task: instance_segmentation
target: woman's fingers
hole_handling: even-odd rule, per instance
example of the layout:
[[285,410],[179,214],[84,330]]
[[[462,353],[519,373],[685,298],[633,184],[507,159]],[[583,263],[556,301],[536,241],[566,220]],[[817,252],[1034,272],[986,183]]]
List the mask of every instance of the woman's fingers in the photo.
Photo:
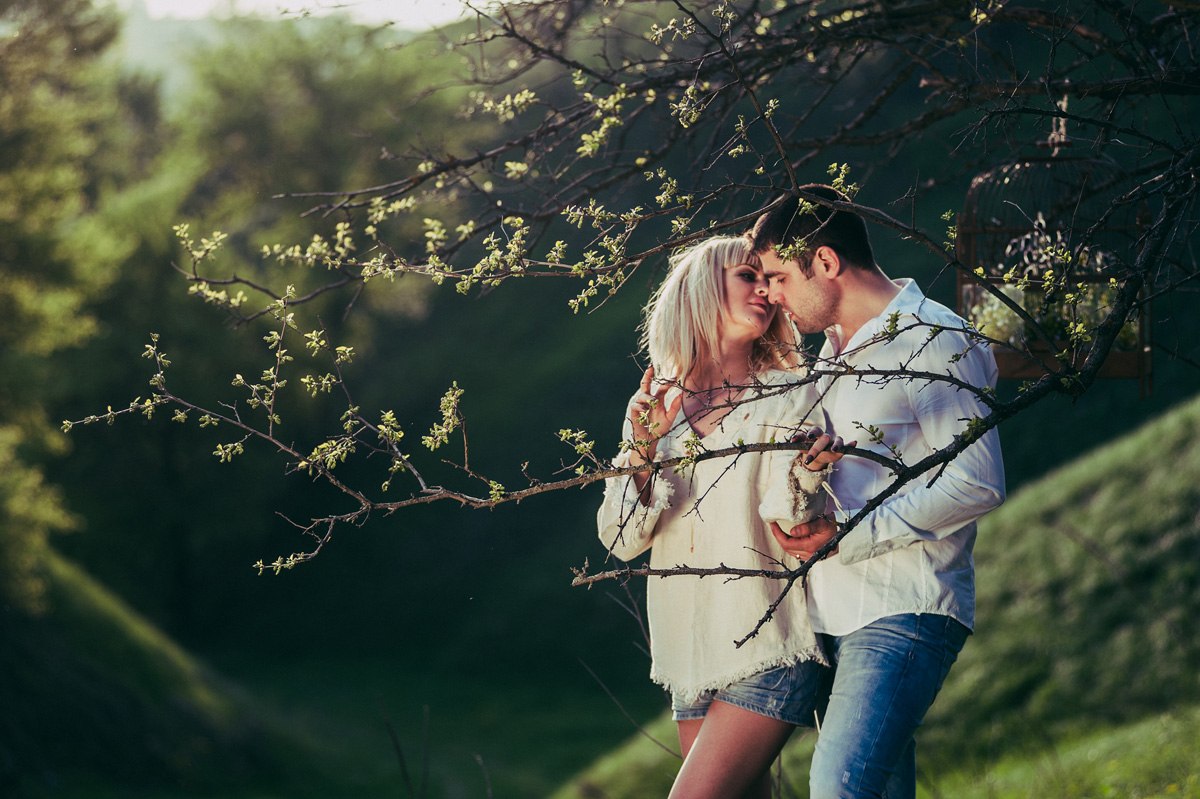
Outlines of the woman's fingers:
[[813,425],[803,428],[793,436],[791,440],[796,443],[805,443],[810,442],[822,436],[824,432],[821,427]]
[[843,457],[846,449],[856,446],[857,441],[846,442],[839,436],[830,436],[826,434],[822,434],[815,439],[804,456],[804,465],[812,470],[819,470],[830,464],[835,463]]
[[684,393],[669,381],[663,381],[661,385],[655,386],[655,370],[651,365],[644,372],[639,385],[639,391],[635,394],[630,406],[630,420],[637,438],[643,440],[654,440],[661,437],[672,426],[682,407]]
[[806,466],[812,466],[817,463],[824,464],[828,463],[841,457],[839,455],[831,459],[830,446],[833,442],[833,438],[827,434],[819,434],[812,442],[803,457],[803,464]]
[[672,425],[682,406],[684,397],[684,392],[669,385],[663,386],[656,398],[663,409],[663,421],[667,426]]
[[637,395],[630,407],[630,421],[633,427],[635,435],[638,439],[644,439],[648,437],[649,428],[654,424],[650,395]]
[[649,366],[644,372],[640,382],[640,393],[648,395],[651,393],[651,387],[654,375],[654,370],[653,366]]

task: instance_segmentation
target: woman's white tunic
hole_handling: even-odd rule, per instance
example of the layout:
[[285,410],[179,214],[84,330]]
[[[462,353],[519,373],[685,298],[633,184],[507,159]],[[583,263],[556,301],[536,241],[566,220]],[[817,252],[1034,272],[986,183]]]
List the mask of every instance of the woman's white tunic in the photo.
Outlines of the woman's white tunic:
[[[804,521],[816,514],[827,473],[792,468],[797,452],[784,450],[706,459],[678,471],[668,467],[652,475],[650,505],[641,505],[632,476],[608,478],[598,521],[600,537],[613,556],[627,561],[650,549],[650,566],[659,570],[682,566],[705,568],[721,566],[776,571],[800,565],[779,547],[763,518]],[[786,587],[786,581],[773,578],[680,575],[648,578],[647,603],[652,659],[651,678],[689,702],[706,690],[716,690],[770,668],[810,659],[826,662],[809,622],[803,584],[795,583],[766,625],[740,647],[734,643],[749,634]],[[774,370],[760,377],[758,386],[747,389],[741,401],[710,434],[698,439],[703,451],[753,443],[782,442],[821,419],[811,385],[795,385],[804,375]],[[659,440],[655,458],[660,461],[685,455],[687,442],[698,438],[681,413],[679,422]],[[623,452],[613,461],[616,466],[629,465],[629,452]],[[632,440],[632,428],[626,417],[623,439]]]

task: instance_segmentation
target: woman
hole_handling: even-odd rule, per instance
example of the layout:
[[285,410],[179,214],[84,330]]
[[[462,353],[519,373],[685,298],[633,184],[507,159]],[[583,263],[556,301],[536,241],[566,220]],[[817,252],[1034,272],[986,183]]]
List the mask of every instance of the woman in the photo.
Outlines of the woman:
[[[642,345],[652,361],[629,405],[618,464],[636,466],[686,455],[699,442],[707,451],[747,443],[787,440],[802,432],[815,411],[816,394],[797,369],[798,342],[791,325],[767,300],[767,281],[745,238],[720,237],[708,240],[673,259],[671,272],[646,308]],[[762,629],[740,647],[734,643],[749,634],[783,590],[783,581],[752,577],[737,579],[677,575],[648,581],[648,601],[653,680],[670,690],[684,761],[671,797],[769,796],[769,767],[796,725],[812,725],[817,698],[827,674],[824,657],[809,624],[802,586],[794,586]],[[782,554],[768,527],[775,521],[785,530],[820,513],[826,466],[839,458],[822,436],[807,453],[743,454],[737,457],[701,460],[681,470],[646,471],[608,480],[598,519],[601,540],[618,559],[629,560],[651,548],[650,566],[732,567],[778,571]]]

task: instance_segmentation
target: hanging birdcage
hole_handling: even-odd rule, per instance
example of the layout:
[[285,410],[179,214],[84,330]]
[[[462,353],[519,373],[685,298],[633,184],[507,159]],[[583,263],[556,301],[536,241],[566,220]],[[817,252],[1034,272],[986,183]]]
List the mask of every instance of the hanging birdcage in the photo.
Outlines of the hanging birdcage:
[[[993,346],[1002,378],[1032,379],[1062,368],[1064,361],[1080,366],[1090,349],[1090,330],[1107,315],[1117,291],[1114,279],[1124,272],[1140,226],[1136,208],[1111,203],[1122,192],[1122,172],[1104,159],[1064,156],[1056,149],[1052,155],[1018,160],[989,169],[973,179],[957,222],[956,257],[975,274],[958,273],[958,312],[994,342]],[[1151,371],[1148,308],[1142,305],[1125,322],[1098,376],[1137,379],[1144,393],[1149,390]],[[987,282],[1028,312],[1030,319],[1024,319],[982,287]]]

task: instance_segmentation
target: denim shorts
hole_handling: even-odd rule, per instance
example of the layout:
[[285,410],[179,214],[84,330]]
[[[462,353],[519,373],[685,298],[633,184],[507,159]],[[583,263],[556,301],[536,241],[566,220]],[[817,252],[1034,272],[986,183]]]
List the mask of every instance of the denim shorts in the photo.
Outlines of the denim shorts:
[[752,712],[796,726],[813,727],[817,710],[827,697],[833,670],[812,660],[766,670],[719,690],[706,692],[690,703],[681,702],[677,695],[672,695],[673,720],[678,721],[702,719],[713,701],[718,700]]

